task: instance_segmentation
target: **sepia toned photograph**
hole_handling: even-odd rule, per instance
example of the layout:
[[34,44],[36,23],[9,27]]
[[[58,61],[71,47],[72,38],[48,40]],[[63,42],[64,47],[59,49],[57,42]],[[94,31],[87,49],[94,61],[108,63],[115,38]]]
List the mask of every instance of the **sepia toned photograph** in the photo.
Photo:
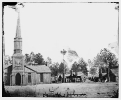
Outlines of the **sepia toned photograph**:
[[2,2],[2,97],[20,97],[59,98],[119,98],[119,2]]

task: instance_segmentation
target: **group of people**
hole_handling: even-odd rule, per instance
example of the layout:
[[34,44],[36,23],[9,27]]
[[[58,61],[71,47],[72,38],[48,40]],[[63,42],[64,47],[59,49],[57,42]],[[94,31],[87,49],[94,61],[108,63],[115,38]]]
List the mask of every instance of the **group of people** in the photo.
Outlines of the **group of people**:
[[[75,82],[85,82],[86,78],[86,77],[79,76],[72,74],[74,75],[67,76],[65,77],[65,81],[66,83]],[[64,82],[64,78],[60,75],[57,77],[58,76],[54,77],[55,78],[51,81],[54,83],[63,83]]]

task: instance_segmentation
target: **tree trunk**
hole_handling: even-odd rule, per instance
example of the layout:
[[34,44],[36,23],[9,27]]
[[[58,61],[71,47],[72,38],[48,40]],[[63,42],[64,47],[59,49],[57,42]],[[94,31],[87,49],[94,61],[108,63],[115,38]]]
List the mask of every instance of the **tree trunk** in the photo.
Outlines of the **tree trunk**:
[[101,83],[102,81],[102,67],[101,69]]
[[108,68],[108,80],[110,83],[110,76],[109,73],[110,75],[109,67]]

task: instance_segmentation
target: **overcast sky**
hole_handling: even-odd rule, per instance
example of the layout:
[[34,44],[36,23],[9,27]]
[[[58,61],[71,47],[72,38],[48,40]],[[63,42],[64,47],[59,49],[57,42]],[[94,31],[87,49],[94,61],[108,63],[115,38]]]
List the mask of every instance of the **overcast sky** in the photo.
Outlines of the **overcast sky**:
[[[62,54],[59,52],[63,49],[67,49],[66,50],[69,48],[76,51],[79,56],[79,57],[83,57],[86,61],[89,59],[93,59],[99,51],[105,47],[107,48],[109,43],[112,43],[117,41],[118,18],[118,12],[115,8],[116,4],[114,3],[24,3],[25,7],[21,9],[20,16],[21,31],[22,41],[22,53],[24,54],[28,53],[29,55],[32,51],[35,53],[41,53],[45,59],[48,57],[52,58],[52,61],[59,61],[59,63],[62,59]],[[17,12],[9,7],[5,7],[4,14],[4,20],[5,42],[5,54],[11,56],[13,55],[14,45],[14,40],[16,32],[17,16]]]

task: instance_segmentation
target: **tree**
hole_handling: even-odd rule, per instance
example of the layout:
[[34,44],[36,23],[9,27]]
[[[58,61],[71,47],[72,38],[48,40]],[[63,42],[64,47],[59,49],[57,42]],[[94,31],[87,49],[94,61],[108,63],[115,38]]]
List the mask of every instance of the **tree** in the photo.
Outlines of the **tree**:
[[4,55],[4,63],[5,65],[12,64],[12,58],[10,56],[6,55],[5,57]]
[[98,73],[95,72],[97,72],[96,68],[92,67],[92,69],[91,67],[89,73],[93,76],[94,76]]
[[89,58],[88,60],[88,64],[90,68],[91,67],[93,66],[93,60],[92,62]]
[[44,60],[41,54],[40,53],[36,54],[33,58],[34,58],[33,61],[39,65],[44,65]]
[[67,68],[67,64],[64,59],[63,63],[61,62],[59,66],[58,72],[62,74],[63,74],[63,82],[65,82],[65,73],[66,73],[68,69]]
[[58,68],[58,63],[53,63],[50,67],[52,77],[53,76],[57,76],[58,75],[58,71],[60,70],[58,70],[59,66]]
[[35,52],[31,52],[29,56],[29,54],[25,54],[25,63],[30,64],[44,65],[45,65],[45,62],[42,55],[40,53],[36,54],[33,53]]
[[88,74],[87,65],[87,64],[82,57],[80,60],[79,58],[78,64],[80,71],[82,71],[86,76]]
[[12,64],[12,57],[9,58],[9,63]]
[[47,57],[47,62],[46,60],[47,66],[51,66],[52,62],[52,59],[49,57]]
[[77,64],[77,62],[74,62],[72,65],[71,71],[72,70],[76,73],[80,71],[86,75],[87,75],[88,70],[87,72],[87,66],[86,68],[87,64],[84,60],[83,58],[80,58]]
[[61,62],[59,66],[59,73],[63,74],[64,72],[64,66],[65,68],[65,74],[67,70],[67,64],[64,60],[64,63]]
[[107,72],[108,76],[108,81],[110,81],[109,72],[110,69],[115,68],[116,68],[120,65],[118,65],[118,60],[115,55],[115,54],[109,51],[109,50],[105,48],[101,50],[99,54],[97,54],[97,55],[94,59],[94,67],[99,67],[99,69],[107,68],[108,70]]
[[59,66],[59,73],[64,73],[64,64],[61,62]]
[[34,60],[35,56],[34,52],[31,52],[30,55],[30,62],[33,63],[34,63]]
[[115,54],[109,51],[108,49],[104,48],[104,49],[100,51],[101,52],[97,55],[96,60],[96,62],[95,63],[99,62],[97,63],[103,62],[108,65],[108,66],[110,69],[115,68],[119,67],[118,66],[118,59],[117,59]]
[[80,72],[80,69],[78,63],[75,61],[72,65],[71,71],[72,69],[74,73],[75,71],[76,75],[79,70]]
[[30,55],[29,54],[25,54],[25,63],[31,62],[30,61]]

